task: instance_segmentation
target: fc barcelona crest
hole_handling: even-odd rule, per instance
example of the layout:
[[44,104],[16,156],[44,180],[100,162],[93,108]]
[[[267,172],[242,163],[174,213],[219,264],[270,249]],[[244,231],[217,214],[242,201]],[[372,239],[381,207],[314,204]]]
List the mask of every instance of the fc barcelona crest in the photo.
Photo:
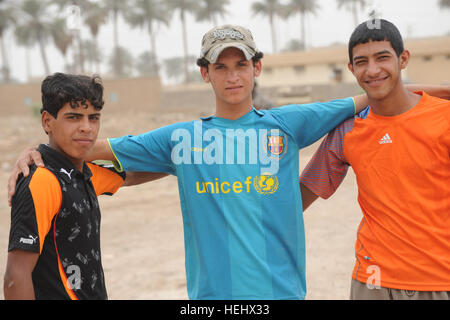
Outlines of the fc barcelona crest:
[[287,139],[285,135],[268,135],[267,138],[267,146],[268,154],[272,156],[279,157],[285,154],[287,149]]

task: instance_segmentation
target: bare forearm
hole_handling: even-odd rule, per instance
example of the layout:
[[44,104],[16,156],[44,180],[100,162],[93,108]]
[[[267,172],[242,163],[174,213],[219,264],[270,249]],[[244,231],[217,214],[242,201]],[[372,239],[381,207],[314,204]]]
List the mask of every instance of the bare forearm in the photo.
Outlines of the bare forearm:
[[164,173],[144,172],[127,172],[126,174],[126,178],[125,182],[123,186],[130,186],[137,185],[148,182],[160,179],[167,176],[169,174]]
[[97,140],[94,146],[88,155],[86,159],[88,161],[102,160],[106,160],[115,161],[116,160],[107,140],[105,139],[101,139]]
[[354,97],[355,105],[355,114],[357,114],[359,113],[368,106],[369,102],[368,98],[366,94],[362,94],[364,95],[359,95]]
[[319,197],[315,194],[309,189],[301,183],[300,182],[301,195],[302,199],[303,211],[304,211]]
[[413,92],[416,91],[424,91],[429,95],[444,99],[449,99],[450,101],[450,86],[448,85],[434,85],[408,84],[406,85],[405,85],[408,90]]

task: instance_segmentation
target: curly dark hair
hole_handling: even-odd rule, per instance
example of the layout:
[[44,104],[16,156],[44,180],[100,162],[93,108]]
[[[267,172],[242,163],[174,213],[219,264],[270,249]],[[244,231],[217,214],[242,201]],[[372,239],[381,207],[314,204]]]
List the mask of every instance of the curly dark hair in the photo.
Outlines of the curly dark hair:
[[[208,66],[210,63],[207,59],[203,57],[204,58],[198,58],[196,62],[197,66],[202,67],[204,67],[208,69]],[[253,60],[253,64],[255,64],[260,60],[262,59],[264,55],[262,52],[258,51],[258,53],[257,51],[252,59]]]
[[43,108],[42,106],[41,113],[47,110],[55,119],[59,111],[66,103],[70,103],[71,107],[75,109],[81,104],[83,107],[88,108],[87,101],[89,101],[96,110],[101,110],[104,104],[103,95],[103,87],[101,78],[99,76],[95,75],[91,77],[83,75],[76,75],[60,73],[56,73],[45,78],[41,85],[42,101]]

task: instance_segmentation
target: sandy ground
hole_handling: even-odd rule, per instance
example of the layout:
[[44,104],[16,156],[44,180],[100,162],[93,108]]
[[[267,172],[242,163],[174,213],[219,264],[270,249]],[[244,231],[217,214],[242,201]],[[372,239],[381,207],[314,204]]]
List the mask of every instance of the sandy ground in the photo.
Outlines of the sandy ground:
[[[102,211],[102,254],[109,299],[187,299],[187,295],[184,265],[184,246],[182,221],[176,177],[168,177],[158,181],[135,187],[123,188],[113,197],[104,196],[99,198]],[[307,299],[348,299],[351,274],[354,261],[354,244],[357,226],[362,217],[356,201],[356,188],[354,176],[351,170],[338,191],[331,199],[316,201],[305,213],[306,244],[307,252]],[[0,122],[3,139],[0,143],[0,185],[2,191],[0,205],[0,274],[3,280],[6,263],[10,221],[10,211],[6,199],[6,185],[10,170],[22,149],[48,140],[42,131],[39,120],[30,115],[22,117],[1,117]],[[178,113],[173,111],[167,114],[155,113],[130,114],[123,116],[109,114],[105,111],[103,117],[100,137],[118,136],[143,132],[172,122],[196,119],[201,112]],[[318,145],[318,142],[300,152],[300,168],[304,167]],[[3,299],[3,290],[0,291],[0,299]]]

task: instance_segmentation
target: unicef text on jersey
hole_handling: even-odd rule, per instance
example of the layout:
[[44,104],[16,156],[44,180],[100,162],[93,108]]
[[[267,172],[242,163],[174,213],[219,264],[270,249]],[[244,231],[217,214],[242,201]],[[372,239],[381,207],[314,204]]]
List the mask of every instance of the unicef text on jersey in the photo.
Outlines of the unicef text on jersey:
[[172,148],[171,156],[172,162],[176,165],[186,164],[229,165],[242,164],[260,165],[260,175],[276,175],[279,169],[279,161],[287,151],[287,138],[283,132],[277,129],[248,129],[244,131],[243,129],[225,129],[221,130],[214,128],[203,130],[201,121],[196,121],[194,125],[194,137],[192,137],[192,133],[185,129],[177,129],[172,132],[171,140],[177,144]]

